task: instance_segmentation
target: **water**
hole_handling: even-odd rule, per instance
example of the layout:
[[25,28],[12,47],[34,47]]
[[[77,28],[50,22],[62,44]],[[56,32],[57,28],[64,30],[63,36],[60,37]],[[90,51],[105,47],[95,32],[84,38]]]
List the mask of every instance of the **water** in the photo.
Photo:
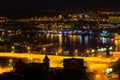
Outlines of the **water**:
[[87,36],[82,35],[78,35],[62,34],[53,34],[47,33],[45,34],[44,35],[44,39],[43,43],[47,44],[48,43],[53,43],[53,45],[57,45],[56,49],[62,48],[64,52],[65,51],[69,51],[70,55],[72,55],[76,52],[74,51],[77,50],[77,54],[80,55],[85,54],[87,50],[89,50],[101,48],[106,48],[108,46],[113,46],[114,44],[114,38],[108,37],[92,36],[85,35]]
[[[28,52],[35,52],[35,51],[39,52],[43,54],[45,53],[50,54],[52,54],[57,55],[55,54],[63,55],[63,53],[67,55],[84,55],[90,53],[96,53],[99,48],[99,51],[103,49],[104,49],[105,52],[105,48],[109,47],[114,45],[114,38],[112,37],[106,36],[108,37],[101,37],[97,35],[97,36],[90,35],[76,34],[70,34],[69,35],[70,31],[62,33],[57,33],[59,32],[54,33],[48,32],[50,31],[46,32],[44,29],[42,32],[33,30],[16,30],[6,31],[8,30],[4,31],[4,34],[1,33],[1,35],[0,39],[7,40],[11,43],[10,44],[9,46],[15,46],[15,48],[14,52],[23,52],[28,51],[27,48],[28,47],[30,46],[30,51]],[[13,50],[10,48],[7,48],[10,49],[9,51]],[[44,47],[44,51],[43,49]]]

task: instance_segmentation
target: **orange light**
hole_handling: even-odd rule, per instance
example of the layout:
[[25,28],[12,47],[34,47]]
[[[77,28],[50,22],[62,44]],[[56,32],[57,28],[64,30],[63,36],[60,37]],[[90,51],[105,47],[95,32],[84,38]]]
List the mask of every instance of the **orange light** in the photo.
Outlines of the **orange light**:
[[78,53],[78,50],[75,50],[75,53]]
[[30,50],[30,47],[28,45],[27,49]]
[[15,49],[14,45],[13,47],[12,45],[12,49]]
[[118,74],[112,74],[112,78],[116,79],[120,77],[119,76]]
[[43,48],[44,52],[46,49],[47,48]]

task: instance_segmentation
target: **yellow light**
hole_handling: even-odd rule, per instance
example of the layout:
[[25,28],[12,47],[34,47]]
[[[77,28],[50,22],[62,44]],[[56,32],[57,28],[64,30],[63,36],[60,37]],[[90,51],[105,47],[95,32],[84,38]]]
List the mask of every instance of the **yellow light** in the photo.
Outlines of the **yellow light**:
[[62,50],[63,49],[58,50],[61,52]]
[[47,48],[43,48],[44,52],[46,49]]
[[12,63],[13,61],[14,60],[10,59],[9,62]]
[[96,78],[100,78],[100,74],[96,74],[95,76]]
[[58,51],[59,54],[61,51]]
[[10,67],[6,68],[0,68],[0,74],[3,74],[5,72],[9,72],[13,70],[13,67]]
[[[97,69],[95,68],[100,69],[104,69],[108,67],[108,65],[107,67],[108,63],[117,61],[119,59],[117,58],[113,58],[115,59],[111,58],[107,59],[109,58],[106,58],[102,59],[104,58],[92,57],[82,57],[78,56],[74,58],[76,58],[83,59],[88,62],[92,62],[93,63],[89,64],[90,69]],[[40,62],[42,62],[42,59],[43,61],[45,55],[38,54],[34,54],[30,53],[31,54],[22,53],[24,54],[18,53],[12,53],[14,54],[8,53],[2,53],[1,51],[0,56],[1,57],[5,57],[20,58],[24,58],[22,59],[27,58],[29,59],[28,61],[28,63],[30,59],[30,62],[32,59],[33,63],[35,60],[33,59],[40,59]],[[50,60],[50,67],[63,67],[63,66],[62,62],[61,64],[57,62],[59,61],[57,60],[62,60],[66,58],[71,58],[74,56],[60,56],[52,55],[48,55],[48,56]]]
[[28,45],[27,49],[30,50],[30,47]]
[[99,58],[101,58],[101,55],[98,55]]
[[13,47],[12,45],[12,49],[15,49],[14,45]]
[[78,50],[76,48],[75,53],[78,53]]
[[109,46],[109,50],[112,50],[113,49],[112,45],[110,48]]
[[119,75],[117,74],[112,74],[112,78],[116,78],[115,79],[119,78]]
[[88,53],[91,51],[87,50],[85,51]]
[[95,51],[96,50],[92,49],[91,52],[94,53]]

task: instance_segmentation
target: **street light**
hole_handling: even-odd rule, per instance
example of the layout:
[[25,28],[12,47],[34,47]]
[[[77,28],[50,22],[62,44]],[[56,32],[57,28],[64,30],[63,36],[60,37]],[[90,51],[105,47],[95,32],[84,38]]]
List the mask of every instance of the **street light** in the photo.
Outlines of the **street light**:
[[15,51],[15,47],[13,46],[11,47],[12,49],[11,53],[14,53]]
[[58,50],[61,52],[62,50],[63,49]]
[[90,50],[88,48],[86,51],[86,55],[88,56],[90,52]]
[[12,45],[12,49],[15,49],[14,45],[13,47]]
[[92,58],[95,54],[93,53],[95,53],[95,49],[93,49],[92,48],[91,53]]
[[44,52],[46,49],[47,48],[43,48]]
[[76,48],[74,51],[75,56],[77,56],[78,52],[78,50]]
[[62,53],[62,49],[59,49],[56,55],[58,54],[61,55]]
[[30,47],[29,46],[27,47],[28,53],[30,53]]
[[76,48],[75,53],[78,53],[78,50]]
[[9,66],[13,66],[12,65],[13,60],[11,59],[9,59]]
[[45,55],[46,48],[43,48],[44,53]]
[[13,61],[14,60],[10,59],[9,62],[12,63]]
[[92,49],[91,52],[94,53],[95,51],[96,50]]

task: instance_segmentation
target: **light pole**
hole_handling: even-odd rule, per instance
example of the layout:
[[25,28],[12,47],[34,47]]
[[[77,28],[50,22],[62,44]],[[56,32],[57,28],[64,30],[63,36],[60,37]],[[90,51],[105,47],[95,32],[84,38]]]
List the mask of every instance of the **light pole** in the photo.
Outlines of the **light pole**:
[[86,50],[86,55],[89,56],[90,52],[90,50]]
[[12,66],[13,60],[11,58],[9,61],[9,66]]
[[15,51],[15,47],[13,46],[11,47],[12,49],[11,53],[14,53]]
[[58,52],[59,55],[62,55],[62,49],[59,49]]
[[45,54],[46,48],[43,48],[43,54]]
[[91,56],[94,57],[95,55],[95,49],[92,49],[91,52]]
[[76,48],[74,51],[75,56],[79,55],[78,54],[78,50]]
[[27,47],[28,53],[30,53],[30,47],[29,46]]

